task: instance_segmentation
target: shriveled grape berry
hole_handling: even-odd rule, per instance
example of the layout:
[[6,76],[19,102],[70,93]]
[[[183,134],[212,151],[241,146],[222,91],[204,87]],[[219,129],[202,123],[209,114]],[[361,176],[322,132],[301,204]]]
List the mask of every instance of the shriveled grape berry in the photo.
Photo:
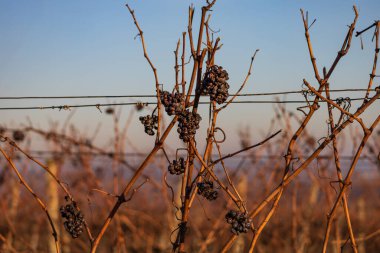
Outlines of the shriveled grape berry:
[[76,209],[76,205],[75,201],[60,207],[60,213],[62,218],[65,219],[64,223],[63,223],[66,230],[73,238],[77,238],[82,234],[83,230],[84,217],[82,213]]
[[143,105],[145,104],[141,102],[137,102],[135,106],[136,110],[138,111],[142,111],[143,110],[145,105]]
[[16,141],[20,141],[20,142],[24,140],[25,139],[25,135],[24,132],[23,132],[20,130],[15,130],[13,133],[13,139]]
[[175,160],[174,159],[172,163],[169,163],[168,169],[169,173],[175,175],[179,175],[183,173],[184,173],[186,166],[186,162],[184,158],[182,157],[178,158],[180,159]]
[[108,107],[107,109],[106,107],[105,113],[110,115],[114,113],[114,108],[110,107]]
[[192,112],[191,113],[188,109],[183,111],[182,112],[178,118],[178,127],[177,131],[179,134],[179,138],[183,140],[185,142],[189,142],[191,138],[195,136],[197,128],[198,130],[199,128],[199,124],[201,119],[202,119],[200,115],[196,113]]
[[163,91],[160,95],[161,103],[164,105],[165,109],[165,110],[169,116],[176,115],[180,114],[184,109],[184,105],[182,93],[177,92],[173,93],[171,93],[167,91]]
[[154,130],[157,130],[158,128],[158,119],[157,115],[145,115],[147,116],[142,116],[139,118],[140,122],[144,125],[145,134],[146,133],[151,136],[155,134]]
[[197,184],[198,188],[198,194],[202,196],[208,200],[210,201],[214,200],[218,197],[218,193],[214,188],[213,182],[209,181],[205,181]]
[[227,222],[227,223],[231,224],[231,232],[237,235],[240,233],[247,233],[248,231],[251,227],[252,220],[249,218],[247,213],[240,212],[240,211],[231,210],[226,214],[225,218]]
[[202,82],[202,94],[207,95],[209,95],[211,101],[215,101],[219,104],[220,104],[224,103],[227,99],[229,95],[228,91],[229,87],[229,85],[227,82],[228,78],[229,79],[227,71],[223,69],[223,67],[217,65],[213,65],[206,71]]

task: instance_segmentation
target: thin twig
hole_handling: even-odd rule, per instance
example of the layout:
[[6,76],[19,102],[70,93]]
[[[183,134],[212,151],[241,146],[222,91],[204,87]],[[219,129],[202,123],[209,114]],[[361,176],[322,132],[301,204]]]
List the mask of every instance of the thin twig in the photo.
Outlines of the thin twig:
[[50,214],[45,204],[37,195],[25,180],[15,165],[10,157],[6,154],[4,150],[0,147],[0,151],[6,159],[17,176],[19,178],[20,182],[34,198],[37,202],[40,207],[42,208],[46,215],[52,230],[52,235],[54,239],[57,253],[60,253],[60,242],[58,236],[57,231],[54,224]]

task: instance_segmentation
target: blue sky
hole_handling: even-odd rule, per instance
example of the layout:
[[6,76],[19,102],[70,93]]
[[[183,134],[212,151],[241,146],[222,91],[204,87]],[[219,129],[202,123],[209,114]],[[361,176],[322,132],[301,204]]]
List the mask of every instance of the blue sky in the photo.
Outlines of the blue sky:
[[[140,40],[134,38],[137,33],[124,1],[82,1],[74,0],[60,1],[0,0],[0,84],[1,96],[56,95],[97,95],[152,94],[154,90],[153,76],[142,54]],[[353,21],[352,5],[356,4],[359,10],[358,29],[364,28],[380,17],[380,1],[352,1],[348,0],[330,1],[293,1],[287,0],[265,1],[237,1],[219,0],[213,9],[211,24],[221,38],[224,45],[215,61],[229,71],[232,90],[237,90],[246,73],[251,55],[258,47],[260,51],[254,64],[254,71],[245,93],[287,90],[299,90],[303,77],[315,84],[309,60],[299,8],[309,11],[309,20],[317,19],[311,30],[311,36],[319,66],[329,66],[341,45],[349,24]],[[187,12],[189,4],[194,4],[196,9],[193,29],[198,30],[198,18],[203,1],[146,0],[128,2],[134,10],[145,35],[149,55],[157,68],[160,82],[170,89],[174,80],[173,62],[175,45],[187,25]],[[331,80],[332,88],[366,88],[372,62],[373,46],[371,40],[372,34],[368,33],[363,38],[365,49],[360,50],[360,39],[354,38],[351,52],[337,69]],[[233,132],[243,125],[250,124],[253,129],[266,128],[273,113],[270,106],[243,107],[238,105],[221,115],[221,123]],[[61,121],[67,116],[67,112],[49,111],[8,112],[0,111],[1,124],[14,125],[24,122],[28,115],[36,125],[44,127],[51,121]],[[110,119],[92,108],[77,110],[72,122],[87,129],[93,129],[100,121],[106,137]],[[87,101],[0,101],[0,106],[45,105],[68,103],[83,103]],[[93,100],[92,102],[113,102],[126,100]],[[141,130],[138,126],[131,129],[140,136]],[[377,115],[379,110],[373,109],[370,114]],[[126,117],[130,108],[123,108]],[[258,117],[263,120],[253,122]]]

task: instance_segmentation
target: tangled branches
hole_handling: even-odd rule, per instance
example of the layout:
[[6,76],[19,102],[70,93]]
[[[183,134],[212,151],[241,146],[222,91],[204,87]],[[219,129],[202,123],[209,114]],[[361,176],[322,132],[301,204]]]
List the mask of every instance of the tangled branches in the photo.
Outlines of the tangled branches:
[[[228,72],[216,62],[215,56],[221,47],[220,38],[214,39],[215,32],[210,28],[210,12],[216,1],[207,2],[202,8],[198,37],[193,35],[194,8],[190,6],[187,31],[182,34],[175,51],[175,79],[173,92],[161,90],[157,70],[150,58],[145,43],[144,34],[131,8],[127,6],[138,32],[144,55],[154,75],[157,106],[151,114],[138,117],[147,135],[156,137],[153,147],[146,157],[132,171],[126,184],[121,187],[121,183],[126,181],[118,178],[118,165],[127,163],[120,158],[121,142],[114,108],[110,107],[104,112],[113,116],[115,121],[115,144],[113,152],[102,152],[112,157],[113,193],[98,190],[115,199],[103,223],[98,226],[98,232],[93,238],[81,211],[63,183],[46,166],[42,166],[32,156],[26,155],[29,160],[36,161],[49,174],[68,196],[67,203],[59,208],[64,227],[73,238],[77,238],[87,229],[91,253],[96,252],[111,223],[115,218],[117,241],[124,230],[140,233],[129,219],[130,212],[137,211],[132,208],[125,210],[119,209],[123,204],[130,201],[137,188],[132,188],[139,182],[149,164],[158,167],[154,158],[159,150],[170,149],[175,150],[178,143],[185,149],[186,155],[170,160],[165,152],[167,161],[162,166],[164,171],[174,175],[170,180],[175,180],[178,191],[171,190],[170,205],[175,206],[175,221],[171,220],[170,227],[177,227],[173,252],[185,252],[187,247],[185,238],[194,235],[188,232],[195,197],[197,198],[207,217],[207,210],[203,205],[211,205],[210,210],[219,203],[223,203],[223,209],[229,210],[226,215],[224,210],[218,210],[220,215],[216,220],[214,231],[230,226],[232,235],[221,252],[226,252],[238,236],[253,231],[249,252],[253,252],[263,231],[275,213],[286,190],[286,186],[293,182],[321,153],[328,145],[332,144],[336,173],[336,181],[339,186],[334,204],[329,212],[322,251],[327,251],[332,222],[339,206],[342,206],[348,235],[354,252],[358,252],[354,232],[352,227],[346,192],[363,148],[380,120],[378,116],[369,126],[360,117],[380,96],[378,87],[375,95],[369,95],[376,73],[379,33],[379,23],[374,24],[376,41],[374,62],[364,103],[353,110],[350,97],[331,99],[330,94],[330,78],[339,62],[349,51],[359,12],[354,8],[355,17],[348,30],[338,54],[328,69],[324,68],[321,76],[312,47],[309,32],[311,26],[308,22],[308,16],[301,12],[310,59],[313,68],[317,86],[312,86],[305,78],[303,85],[308,86],[302,92],[307,104],[303,117],[297,118],[298,128],[291,135],[294,114],[287,114],[282,119],[279,115],[278,119],[288,131],[270,150],[276,154],[284,154],[283,174],[277,173],[281,165],[269,160],[271,171],[270,182],[278,181],[277,187],[267,184],[262,191],[269,194],[261,201],[245,199],[249,195],[242,192],[237,185],[240,167],[231,174],[229,165],[225,160],[247,151],[253,165],[260,166],[253,161],[253,149],[262,146],[280,133],[272,128],[261,138],[265,140],[249,146],[251,135],[245,135],[247,139],[241,141],[243,148],[226,155],[222,155],[224,147],[228,145],[228,130],[224,131],[218,124],[218,116],[238,96],[250,77],[255,53],[251,59],[247,75],[235,93],[231,92]],[[363,137],[347,171],[341,169],[337,136],[354,122],[358,123],[363,130]],[[315,112],[324,110],[321,102],[326,103],[329,132],[317,146],[313,137],[308,134],[306,129],[315,117]],[[25,181],[9,155],[1,148],[3,155],[23,184],[46,212],[59,253],[59,242],[53,220],[42,201]],[[199,106],[202,94],[209,96],[208,124],[204,131],[198,131],[205,123],[202,118],[203,114]],[[300,157],[299,143],[308,143],[310,153],[305,157]],[[189,64],[185,63],[186,48],[190,48],[192,70],[186,73],[186,69]],[[13,140],[20,142],[25,139],[25,133],[13,131]],[[1,139],[13,148],[18,148],[16,142],[8,142],[4,135],[6,131],[0,128]],[[95,149],[92,140],[86,140],[78,148]],[[167,145],[167,139],[169,135],[178,136],[176,144]],[[47,140],[59,141],[58,134],[46,135]],[[333,110],[339,110],[341,116],[335,120]],[[204,143],[196,144],[199,139],[205,140],[204,151],[199,148]],[[145,105],[141,103],[135,108],[140,112]],[[218,140],[216,134],[219,130],[224,136]],[[260,176],[266,181],[266,174],[255,171]],[[206,243],[211,243],[215,238],[215,232]],[[92,171],[91,166],[82,162],[88,171]],[[172,116],[168,124],[164,121],[166,116]],[[182,44],[181,66],[179,59],[181,42]],[[371,148],[370,153],[376,153],[376,148]],[[207,246],[202,245],[203,251],[207,251]],[[251,203],[259,203],[253,209]],[[178,135],[172,134],[173,130],[177,130]],[[297,241],[293,238],[295,250]],[[224,226],[218,224],[225,220]],[[156,188],[161,189],[157,182]],[[205,131],[206,136],[200,136]],[[286,144],[286,151],[282,150]],[[200,220],[204,216],[197,216]],[[203,197],[198,199],[197,194]],[[126,223],[129,227],[124,229]],[[281,112],[285,115],[285,109]]]

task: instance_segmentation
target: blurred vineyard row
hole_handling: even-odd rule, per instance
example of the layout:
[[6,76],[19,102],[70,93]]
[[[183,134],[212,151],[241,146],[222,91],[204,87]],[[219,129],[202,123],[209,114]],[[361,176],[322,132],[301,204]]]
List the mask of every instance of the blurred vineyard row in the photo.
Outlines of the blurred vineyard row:
[[[117,133],[114,147],[97,147],[87,138],[76,135],[75,127],[71,125],[71,131],[59,131],[55,128],[44,130],[31,127],[14,129],[3,128],[3,134],[18,140],[17,145],[22,146],[26,151],[30,150],[36,138],[45,147],[44,152],[31,152],[36,159],[46,164],[69,188],[81,209],[88,224],[95,231],[102,226],[102,222],[115,202],[118,189],[131,175],[131,171],[144,159],[144,154],[125,154],[127,134],[122,131]],[[142,177],[137,185],[141,185],[132,198],[120,211],[100,247],[100,252],[168,252],[171,248],[178,222],[180,200],[173,196],[180,196],[180,184],[176,177],[168,173],[168,160],[160,152],[146,170],[149,181]],[[257,252],[278,252],[278,248],[285,252],[318,252],[323,242],[327,214],[338,192],[338,183],[335,178],[334,158],[331,150],[327,149],[309,167],[305,173],[289,186],[273,220],[263,234],[257,246]],[[54,245],[49,226],[39,205],[31,200],[30,194],[22,187],[5,159],[0,158],[0,194],[1,198],[0,235],[0,252],[52,252]],[[380,229],[378,221],[380,206],[380,161],[377,153],[380,141],[380,130],[372,136],[360,160],[353,183],[348,192],[352,222],[360,252],[376,252],[380,247]],[[248,207],[253,207],[268,194],[272,185],[281,179],[284,159],[280,151],[285,149],[291,130],[281,132],[281,137],[246,154],[229,159],[225,162],[231,174],[231,178]],[[219,198],[210,202],[198,195],[194,204],[188,231],[190,237],[194,239],[188,241],[190,252],[219,252],[223,245],[232,234],[224,216],[233,205],[223,191],[218,190]],[[22,153],[14,148],[7,148],[20,171],[31,186],[47,205],[53,220],[57,224],[58,232],[62,245],[62,252],[83,252],[90,247],[84,234],[75,240],[65,231],[59,209],[66,204],[65,195],[48,175]],[[338,214],[332,234],[329,252],[341,252],[341,243],[348,240],[343,217]],[[307,139],[297,150],[294,166],[300,163],[318,143],[313,133],[307,133]],[[298,121],[294,113],[283,110],[271,122],[286,129],[289,121]],[[248,247],[250,234],[241,234],[230,252],[244,252]],[[350,134],[342,136],[342,143],[350,143],[352,150],[359,144],[353,129]],[[241,148],[248,147],[251,133],[243,128],[240,132]],[[348,168],[351,157],[348,151],[346,156],[341,156],[343,171]],[[214,170],[224,181],[222,167],[216,165]],[[351,252],[348,244],[343,252]],[[175,150],[168,156],[173,157]],[[262,219],[260,215],[254,219]]]

